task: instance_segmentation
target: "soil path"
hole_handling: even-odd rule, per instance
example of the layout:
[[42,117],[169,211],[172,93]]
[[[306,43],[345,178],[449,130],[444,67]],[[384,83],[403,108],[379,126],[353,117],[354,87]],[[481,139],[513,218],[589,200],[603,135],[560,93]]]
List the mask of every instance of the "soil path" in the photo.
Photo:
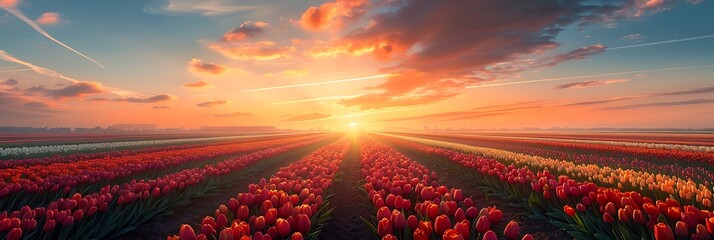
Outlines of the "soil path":
[[475,203],[476,207],[481,208],[494,206],[503,211],[503,220],[493,228],[497,233],[501,233],[510,219],[516,220],[520,227],[522,234],[530,233],[537,239],[573,239],[568,234],[556,227],[539,220],[534,220],[529,218],[530,213],[523,208],[510,206],[510,203],[493,197],[487,197],[485,192],[478,185],[462,176],[454,165],[445,158],[426,155],[411,149],[398,147],[385,140],[384,142],[411,159],[425,166],[430,170],[436,173],[439,178],[439,183],[451,188],[460,188],[463,192],[465,196],[471,196]]
[[297,161],[322,146],[334,141],[334,139],[327,141],[323,141],[267,159],[251,165],[241,171],[244,173],[233,182],[222,186],[208,193],[204,197],[194,200],[188,205],[178,207],[172,211],[160,216],[155,217],[151,220],[141,225],[132,231],[114,239],[166,239],[167,236],[177,234],[181,224],[190,224],[196,228],[205,216],[213,215],[215,209],[222,204],[227,203],[230,198],[235,197],[238,193],[248,191],[247,186],[251,183],[256,183],[262,178],[268,178],[275,174],[278,170],[281,167]]
[[360,182],[363,178],[360,173],[361,169],[360,158],[360,147],[359,143],[353,143],[349,151],[340,168],[341,175],[332,187],[335,195],[330,198],[330,205],[335,207],[330,221],[325,227],[320,235],[320,239],[342,239],[346,240],[369,239],[374,239],[373,235],[361,220],[359,216],[368,217],[371,213],[363,203],[367,196],[363,198],[364,192],[359,190],[361,186]]

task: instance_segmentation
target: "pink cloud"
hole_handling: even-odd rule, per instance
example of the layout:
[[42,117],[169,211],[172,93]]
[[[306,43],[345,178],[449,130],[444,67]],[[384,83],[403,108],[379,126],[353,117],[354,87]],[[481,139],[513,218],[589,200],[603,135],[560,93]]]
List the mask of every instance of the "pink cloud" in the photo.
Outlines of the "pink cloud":
[[164,94],[158,94],[160,95],[156,95],[147,97],[135,97],[117,98],[113,100],[116,101],[121,102],[140,103],[153,103],[167,101],[172,100],[177,98],[175,97],[170,95]]
[[344,19],[354,19],[359,17],[366,13],[367,9],[366,8],[369,2],[368,0],[337,0],[334,2],[325,3],[317,7],[310,7],[303,13],[300,19],[300,25],[304,28],[310,30],[319,30],[331,28],[338,28],[342,27]]
[[220,75],[224,73],[228,70],[228,67],[223,66],[218,64],[210,63],[206,63],[199,59],[194,58],[190,61],[189,62],[187,67],[189,72],[198,73],[200,73],[212,75]]
[[19,3],[21,1],[17,0],[0,0],[0,7],[7,8],[12,8],[16,7]]
[[60,14],[55,12],[44,12],[36,21],[37,23],[41,25],[54,25],[59,23],[63,20],[62,19]]
[[96,82],[84,81],[80,81],[71,84],[62,88],[56,89],[51,89],[47,88],[43,85],[35,86],[29,88],[24,91],[28,94],[41,94],[45,96],[50,97],[61,100],[71,98],[80,98],[88,95],[104,93],[109,91],[101,84]]

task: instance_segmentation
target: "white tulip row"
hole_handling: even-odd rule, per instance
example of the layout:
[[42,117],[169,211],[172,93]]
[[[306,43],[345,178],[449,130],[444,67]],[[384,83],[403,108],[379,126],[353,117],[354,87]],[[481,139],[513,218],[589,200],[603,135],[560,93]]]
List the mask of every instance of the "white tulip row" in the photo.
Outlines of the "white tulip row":
[[246,135],[236,136],[207,137],[197,138],[170,139],[156,140],[124,141],[110,142],[55,145],[20,147],[0,148],[0,156],[24,156],[36,154],[43,154],[62,153],[99,150],[108,150],[120,148],[143,147],[166,145],[184,144],[211,141],[262,137],[271,136],[291,135],[295,133],[283,133],[279,134]]
[[461,134],[447,134],[451,136],[474,136],[490,138],[515,139],[526,140],[536,140],[543,141],[564,142],[581,143],[592,144],[598,144],[619,146],[632,147],[640,147],[656,149],[678,150],[700,152],[714,152],[714,146],[705,146],[693,145],[675,144],[657,143],[639,142],[621,141],[599,140],[577,139],[548,138],[534,137],[523,137],[503,136],[483,135]]

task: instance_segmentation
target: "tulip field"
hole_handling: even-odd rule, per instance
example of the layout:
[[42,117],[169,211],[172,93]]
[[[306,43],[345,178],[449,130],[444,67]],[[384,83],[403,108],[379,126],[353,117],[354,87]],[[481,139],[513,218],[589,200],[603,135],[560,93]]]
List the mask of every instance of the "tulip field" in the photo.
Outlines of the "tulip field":
[[0,239],[216,239],[221,240],[272,239],[441,239],[445,240],[612,239],[702,240],[714,238],[714,143],[704,138],[689,140],[684,136],[668,138],[597,135],[483,135],[464,132],[430,133],[398,133],[366,132],[352,133],[322,132],[206,137],[114,139],[93,142],[86,135],[82,141],[4,145],[0,149]]

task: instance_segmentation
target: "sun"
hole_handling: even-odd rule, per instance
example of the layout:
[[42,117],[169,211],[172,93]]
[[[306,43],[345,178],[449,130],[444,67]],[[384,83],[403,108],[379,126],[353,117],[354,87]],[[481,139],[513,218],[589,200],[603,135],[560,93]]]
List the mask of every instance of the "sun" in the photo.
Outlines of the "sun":
[[349,123],[349,126],[352,128],[356,127],[357,125],[358,127],[358,123],[354,122],[350,122],[352,123]]

